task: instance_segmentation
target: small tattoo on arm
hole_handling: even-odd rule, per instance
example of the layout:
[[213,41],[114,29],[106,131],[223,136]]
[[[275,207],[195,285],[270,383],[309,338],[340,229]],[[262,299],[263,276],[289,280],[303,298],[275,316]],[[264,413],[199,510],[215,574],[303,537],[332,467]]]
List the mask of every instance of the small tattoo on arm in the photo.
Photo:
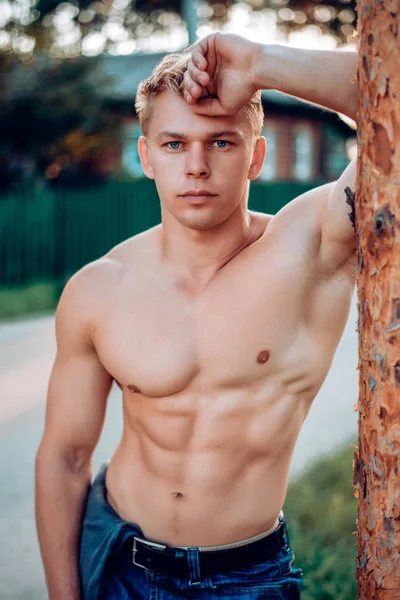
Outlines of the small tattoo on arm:
[[355,227],[355,194],[351,189],[350,187],[346,187],[344,191],[345,191],[346,197],[346,202],[351,208],[351,212],[347,214],[354,229]]

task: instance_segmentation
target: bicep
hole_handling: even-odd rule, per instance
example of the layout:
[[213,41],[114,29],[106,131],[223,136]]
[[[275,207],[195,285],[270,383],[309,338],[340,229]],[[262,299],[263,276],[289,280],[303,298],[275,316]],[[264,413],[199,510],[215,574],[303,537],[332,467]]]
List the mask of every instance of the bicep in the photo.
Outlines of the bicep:
[[64,292],[57,310],[56,321],[57,353],[50,379],[47,399],[45,428],[42,445],[64,456],[72,462],[88,461],[100,436],[104,420],[107,400],[113,379],[102,364],[91,341],[89,309],[91,300],[79,284],[71,282]]
[[80,460],[89,460],[100,436],[105,417],[106,405],[112,382],[112,378],[104,368],[94,353],[77,353],[73,356],[64,356],[62,350],[59,350],[53,368],[49,384],[46,411],[46,420],[44,438],[45,443],[74,462]]

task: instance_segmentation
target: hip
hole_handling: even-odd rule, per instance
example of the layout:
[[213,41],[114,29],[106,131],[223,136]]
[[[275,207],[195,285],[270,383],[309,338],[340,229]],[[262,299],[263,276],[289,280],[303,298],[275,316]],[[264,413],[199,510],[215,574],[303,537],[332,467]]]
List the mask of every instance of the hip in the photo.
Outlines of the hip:
[[[294,553],[290,547],[287,528],[282,516],[280,518],[282,531],[281,542],[278,546],[271,545],[272,552],[267,552],[269,547],[268,542],[259,548],[259,557],[248,560],[247,556],[254,555],[255,542],[248,544],[248,548],[242,546],[240,559],[230,548],[226,555],[224,568],[218,571],[218,560],[221,561],[221,552],[217,560],[209,562],[210,568],[207,568],[207,561],[202,560],[202,548],[188,548],[183,562],[187,561],[187,573],[181,572],[178,576],[173,562],[169,559],[158,564],[158,557],[153,564],[146,554],[135,556],[135,546],[131,538],[127,539],[118,552],[112,557],[103,581],[102,600],[111,600],[117,597],[126,600],[133,598],[137,599],[170,600],[189,598],[204,600],[215,598],[229,599],[236,598],[259,600],[273,599],[278,600],[299,600],[302,586],[302,571],[294,567]],[[159,564],[164,568],[166,572],[159,572]],[[157,552],[153,547],[151,554]]]

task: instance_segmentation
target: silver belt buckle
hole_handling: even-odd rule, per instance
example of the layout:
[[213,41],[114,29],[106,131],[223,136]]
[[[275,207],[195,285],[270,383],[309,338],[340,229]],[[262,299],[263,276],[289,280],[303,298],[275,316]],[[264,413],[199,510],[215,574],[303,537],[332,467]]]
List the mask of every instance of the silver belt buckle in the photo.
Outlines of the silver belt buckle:
[[165,550],[167,546],[146,540],[142,538],[135,536],[133,538],[133,549],[132,562],[137,566],[146,570],[152,570],[137,562],[136,561],[136,554],[138,550],[137,547],[137,541],[139,541],[143,543],[152,547],[154,547],[161,550]]

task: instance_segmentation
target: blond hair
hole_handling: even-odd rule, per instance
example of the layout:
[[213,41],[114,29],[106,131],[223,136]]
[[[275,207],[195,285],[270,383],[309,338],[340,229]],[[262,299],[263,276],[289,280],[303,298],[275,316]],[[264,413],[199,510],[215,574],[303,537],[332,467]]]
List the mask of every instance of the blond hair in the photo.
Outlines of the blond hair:
[[[187,69],[187,63],[190,55],[187,51],[180,53],[167,54],[155,68],[150,77],[142,81],[138,86],[136,97],[135,106],[141,127],[146,134],[152,106],[157,96],[163,91],[168,91],[179,95],[183,97],[184,89],[184,75]],[[251,99],[242,109],[243,115],[247,118],[251,125],[256,136],[259,137],[264,123],[264,116],[261,99],[261,92],[260,90],[255,93]]]

